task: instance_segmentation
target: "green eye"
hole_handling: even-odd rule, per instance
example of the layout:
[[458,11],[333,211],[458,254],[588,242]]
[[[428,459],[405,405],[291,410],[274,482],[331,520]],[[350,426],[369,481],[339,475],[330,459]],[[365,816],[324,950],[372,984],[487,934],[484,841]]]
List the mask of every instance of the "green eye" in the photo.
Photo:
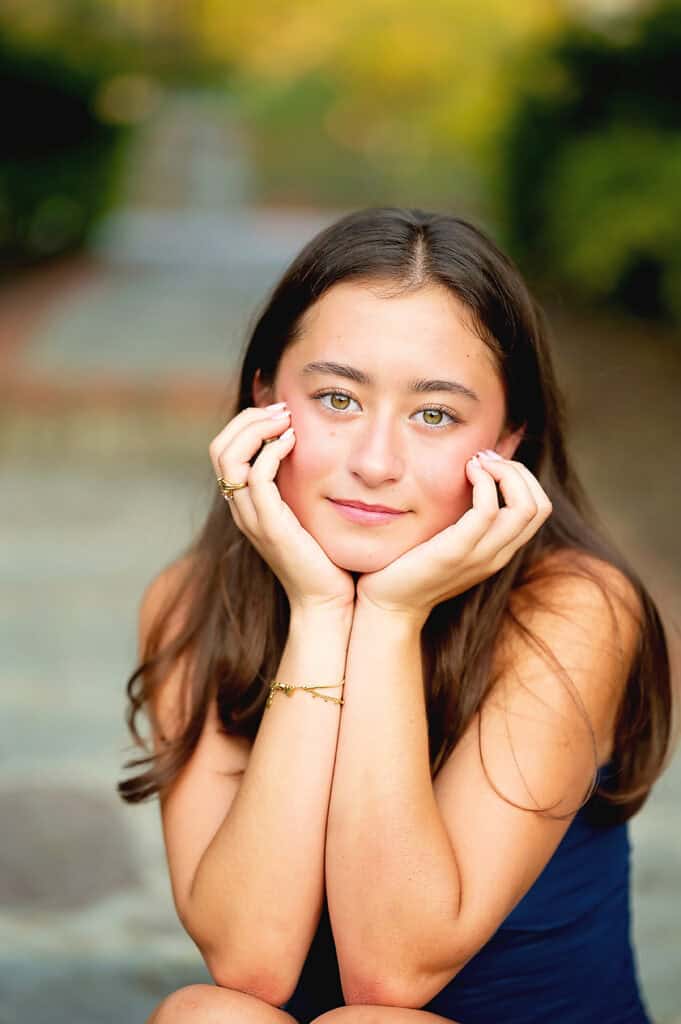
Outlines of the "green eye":
[[356,400],[342,391],[331,391],[329,390],[313,396],[316,401],[319,401],[322,406],[328,410],[340,412],[346,411],[350,408],[350,403]]
[[[343,391],[328,390],[312,396],[314,400],[319,402],[326,410],[340,412],[351,411],[351,402],[361,409],[357,400]],[[423,416],[422,424],[436,429],[440,429],[461,421],[452,411],[436,406],[419,410],[415,415]]]
[[423,410],[424,418],[424,422],[425,422],[431,425],[441,425],[443,414],[442,410],[436,409],[427,409]]

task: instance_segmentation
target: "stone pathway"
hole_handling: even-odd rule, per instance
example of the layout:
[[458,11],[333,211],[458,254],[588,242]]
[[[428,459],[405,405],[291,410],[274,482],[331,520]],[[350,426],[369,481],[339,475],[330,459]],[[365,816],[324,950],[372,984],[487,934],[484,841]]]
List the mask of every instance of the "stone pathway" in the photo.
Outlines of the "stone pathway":
[[[10,343],[0,344],[6,374],[0,420],[0,475],[5,499],[0,505],[0,758],[0,815],[4,825],[0,856],[0,1024],[140,1024],[168,991],[209,977],[197,950],[178,923],[172,903],[156,802],[129,808],[114,793],[124,761],[133,754],[123,719],[125,681],[134,664],[137,608],[142,589],[161,566],[175,557],[199,526],[215,487],[206,446],[223,422],[225,399],[251,317],[288,258],[330,214],[278,215],[249,208],[239,191],[214,214],[216,152],[164,194],[175,197],[150,209],[153,181],[169,162],[166,157],[139,177],[126,207],[103,225],[94,250],[47,295],[36,279],[36,315],[20,318],[10,296],[0,294],[0,310],[15,308]],[[577,325],[558,315],[559,363],[573,400],[574,442],[587,484],[604,516],[659,599],[668,618],[681,624],[678,504],[681,350],[651,331],[645,345],[605,324]],[[631,827],[634,850],[634,926],[643,988],[657,1024],[681,1024],[681,982],[679,978],[681,859],[678,806],[681,795],[681,760],[678,756]],[[188,121],[195,112],[194,138],[215,138],[216,104],[194,108],[186,96],[153,130],[184,147]],[[193,179],[191,204],[176,208]]]

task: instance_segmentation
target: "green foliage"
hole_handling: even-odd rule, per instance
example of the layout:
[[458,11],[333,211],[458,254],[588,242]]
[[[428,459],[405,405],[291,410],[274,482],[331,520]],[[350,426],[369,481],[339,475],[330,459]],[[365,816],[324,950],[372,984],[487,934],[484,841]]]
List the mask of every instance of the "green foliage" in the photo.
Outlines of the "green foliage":
[[681,322],[681,296],[674,293],[681,269],[681,135],[672,140],[652,131],[624,129],[619,125],[604,133],[577,139],[565,147],[553,178],[553,201],[544,224],[544,234],[554,256],[553,266],[566,282],[597,300],[612,299],[635,312],[660,317],[670,314]]
[[384,131],[361,109],[344,123],[337,114],[344,93],[333,75],[324,69],[311,71],[288,82],[243,79],[232,87],[232,96],[249,128],[251,152],[257,173],[256,192],[268,202],[346,207],[375,203],[455,205],[473,207],[477,184],[468,164],[454,158],[442,159],[409,131],[409,125],[398,120]]
[[321,5],[313,0],[264,0],[256,5],[240,6],[225,20],[219,0],[207,0],[202,9],[213,19],[212,53],[225,53],[234,70],[231,85],[243,98],[243,109],[254,144],[260,194],[269,201],[325,203],[347,205],[380,202],[432,205],[478,217],[485,204],[487,150],[504,120],[512,87],[508,72],[515,54],[531,40],[546,39],[564,20],[561,0],[466,0],[453,6],[449,0],[429,0],[419,5],[410,0],[351,0],[343,4]]
[[0,254],[5,267],[40,261],[79,246],[111,201],[126,132],[120,126],[102,123],[94,111],[94,98],[100,83],[96,75],[69,67],[52,54],[21,49],[0,37],[0,85],[6,109],[14,112],[5,122],[0,140]]
[[651,9],[597,31],[573,26],[531,66],[531,83],[522,90],[501,144],[501,205],[507,240],[519,261],[531,272],[564,284],[587,301],[610,302],[637,313],[681,321],[681,300],[678,287],[681,276],[681,104],[678,69],[681,58],[681,0],[666,0]]

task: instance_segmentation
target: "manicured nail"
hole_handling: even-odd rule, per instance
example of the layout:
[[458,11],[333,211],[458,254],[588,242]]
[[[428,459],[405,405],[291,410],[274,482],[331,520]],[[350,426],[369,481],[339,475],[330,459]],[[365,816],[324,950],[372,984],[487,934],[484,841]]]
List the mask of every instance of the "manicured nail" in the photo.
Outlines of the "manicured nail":
[[286,431],[281,434],[279,440],[287,440],[294,435],[294,429],[290,426]]
[[286,419],[290,416],[290,410],[279,410],[271,414],[270,419],[276,421],[280,421]]
[[495,451],[489,449],[485,449],[477,453],[478,455],[494,460],[498,460],[503,461],[503,457]]
[[269,405],[265,407],[265,411],[273,411],[282,408],[287,405],[285,401],[284,402],[280,402]]

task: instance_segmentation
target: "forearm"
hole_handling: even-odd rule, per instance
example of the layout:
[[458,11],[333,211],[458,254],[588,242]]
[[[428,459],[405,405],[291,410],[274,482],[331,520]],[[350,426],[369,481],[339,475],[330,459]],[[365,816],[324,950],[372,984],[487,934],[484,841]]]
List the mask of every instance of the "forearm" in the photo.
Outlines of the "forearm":
[[429,964],[449,923],[455,920],[459,898],[459,880],[452,848],[433,793],[429,767],[427,722],[420,651],[420,629],[409,621],[357,605],[348,650],[343,714],[340,729],[327,828],[326,879],[329,907],[346,999],[371,1002],[388,992],[394,979],[414,977],[420,956]]
[[[276,691],[271,705],[265,709],[243,779],[229,812],[201,859],[193,885],[189,912],[205,939],[202,950],[218,984],[240,988],[257,971],[275,971],[280,984],[293,983],[299,974],[319,919],[324,893],[324,852],[327,817],[341,706],[295,690],[290,696]],[[351,607],[348,612],[293,615],[287,643],[275,679],[296,685],[338,683],[343,678],[352,614]],[[336,698],[343,696],[342,688],[321,691]]]

